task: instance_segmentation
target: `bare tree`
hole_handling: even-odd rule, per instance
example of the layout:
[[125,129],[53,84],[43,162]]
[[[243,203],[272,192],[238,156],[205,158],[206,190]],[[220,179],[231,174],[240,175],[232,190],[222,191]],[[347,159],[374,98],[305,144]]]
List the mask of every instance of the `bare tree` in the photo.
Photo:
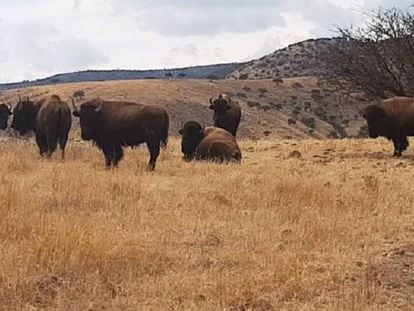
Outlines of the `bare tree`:
[[79,91],[75,91],[72,96],[75,98],[83,99],[81,98],[85,96],[85,92],[82,90],[77,90]]
[[364,91],[369,95],[382,98],[394,95],[399,96],[414,96],[414,16],[411,10],[404,12],[395,8],[388,10],[380,10],[371,14],[366,14],[367,20],[364,25],[358,28],[339,28],[340,37],[335,45],[331,45],[322,56],[326,65],[326,78],[332,82],[340,85],[351,84],[354,88]]

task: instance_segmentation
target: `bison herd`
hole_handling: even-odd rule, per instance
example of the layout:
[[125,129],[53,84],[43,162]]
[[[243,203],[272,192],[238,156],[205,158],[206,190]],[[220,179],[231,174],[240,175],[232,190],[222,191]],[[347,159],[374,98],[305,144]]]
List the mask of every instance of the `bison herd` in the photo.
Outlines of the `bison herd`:
[[[78,108],[72,97],[73,116],[79,119],[82,140],[91,141],[102,151],[107,168],[116,166],[123,157],[123,147],[134,147],[145,143],[150,154],[150,158],[147,169],[151,171],[155,169],[156,163],[161,147],[166,147],[168,141],[169,123],[169,116],[166,110],[160,107],[122,101],[109,101],[98,98],[82,103]],[[13,109],[10,105],[0,104],[0,129],[7,129],[9,116],[13,115],[11,128],[23,135],[30,131],[34,131],[39,151],[41,156],[51,157],[59,144],[62,160],[65,155],[65,150],[72,121],[70,106],[57,95],[52,95],[33,101],[27,97],[23,100],[20,96],[18,102]],[[211,160],[219,162],[240,162],[242,156],[235,137],[241,116],[241,107],[226,94],[221,94],[215,99],[210,99],[210,108],[214,110],[214,126],[204,127],[195,121],[185,122],[181,130],[183,159],[189,162],[193,159],[202,160]]]
[[[160,107],[122,101],[109,101],[98,98],[82,103],[78,108],[72,97],[73,115],[79,119],[82,139],[91,141],[103,152],[107,168],[116,166],[123,156],[123,147],[133,147],[146,143],[151,158],[146,169],[154,171],[161,147],[166,147],[168,139],[169,123],[169,116],[166,110]],[[214,126],[205,127],[196,121],[186,121],[178,132],[182,136],[181,149],[184,161],[199,160],[210,160],[218,162],[241,162],[242,154],[236,140],[236,134],[241,118],[241,110],[240,105],[226,94],[221,94],[216,98],[210,98],[210,108],[214,111],[213,116]],[[70,106],[55,94],[35,101],[20,98],[14,108],[10,105],[0,104],[0,130],[7,129],[9,116],[13,115],[11,128],[23,135],[30,131],[34,131],[39,151],[41,156],[51,157],[59,144],[62,160],[65,155],[65,150],[72,121]],[[382,135],[394,143],[394,156],[399,157],[409,144],[407,136],[414,136],[414,98],[404,97],[395,97],[367,106],[362,115],[367,121],[369,137],[374,138]]]

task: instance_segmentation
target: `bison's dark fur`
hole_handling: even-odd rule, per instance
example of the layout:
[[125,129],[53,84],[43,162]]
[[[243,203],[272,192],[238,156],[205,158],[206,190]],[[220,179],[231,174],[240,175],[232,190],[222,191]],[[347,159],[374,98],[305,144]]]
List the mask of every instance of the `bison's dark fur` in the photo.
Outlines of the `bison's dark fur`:
[[182,137],[182,141],[181,145],[184,156],[183,159],[190,162],[192,159],[201,160],[211,160],[219,162],[227,162],[231,161],[240,163],[242,157],[240,149],[234,136],[226,130],[216,127],[209,127],[203,128],[197,121],[187,121],[179,132]]
[[139,104],[132,102],[102,100],[98,98],[88,102],[83,103],[78,111],[75,105],[73,114],[80,118],[81,134],[83,140],[92,140],[102,151],[105,157],[106,167],[116,166],[123,156],[123,146],[127,146],[134,147],[146,142],[150,155],[150,159],[147,170],[154,170],[160,150],[160,146],[166,146],[168,138],[169,122],[169,117],[167,112],[163,108]]
[[13,121],[11,127],[23,135],[30,131],[35,131],[36,141],[39,148],[40,155],[50,157],[57,147],[58,142],[62,153],[62,160],[65,155],[65,149],[68,138],[68,134],[71,127],[72,120],[71,116],[70,109],[67,103],[62,101],[58,95],[52,95],[33,102],[28,98],[22,101],[21,98],[13,111]]
[[383,136],[390,140],[392,140],[394,145],[394,156],[398,157],[402,155],[402,152],[410,145],[406,136],[414,136],[414,98],[404,97],[395,97],[382,101],[381,103],[369,105],[365,110],[363,116],[367,121],[369,137],[376,138],[379,136]]
[[8,125],[8,121],[9,117],[12,113],[11,110],[11,106],[9,106],[5,104],[0,104],[0,130],[4,130],[6,129]]
[[217,99],[210,98],[210,109],[214,110],[213,119],[215,127],[223,128],[229,132],[234,136],[236,136],[237,131],[241,118],[241,110],[240,106],[238,102],[233,100],[226,94],[220,94]]

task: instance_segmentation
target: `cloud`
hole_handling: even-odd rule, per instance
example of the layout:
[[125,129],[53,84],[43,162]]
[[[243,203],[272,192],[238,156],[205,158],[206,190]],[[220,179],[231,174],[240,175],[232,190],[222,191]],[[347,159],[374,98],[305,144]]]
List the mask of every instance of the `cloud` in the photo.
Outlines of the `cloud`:
[[73,8],[75,9],[79,9],[82,4],[82,0],[73,0]]
[[285,22],[279,11],[277,10],[276,1],[214,1],[165,1],[161,0],[147,1],[145,0],[137,2],[129,0],[114,0],[113,5],[114,9],[118,12],[134,9],[138,27],[143,30],[150,30],[163,35],[185,36],[204,35],[216,35],[224,32],[235,33],[241,33],[252,32],[266,29],[272,26],[284,26]]
[[170,50],[170,54],[176,54],[180,55],[181,54],[185,54],[195,56],[199,55],[198,54],[198,48],[192,43],[191,43],[181,47],[176,47]]
[[140,69],[161,68],[241,61],[262,56],[286,45],[312,37],[336,35],[332,30],[336,26],[359,24],[362,9],[372,9],[378,6],[388,6],[407,7],[413,0],[196,0],[55,0],[0,0],[0,29],[5,30],[0,32],[0,82],[38,78],[62,72],[90,69],[111,69],[115,68]]
[[366,9],[370,10],[374,9],[374,10],[380,7],[386,8],[390,8],[395,7],[403,9],[407,8],[413,4],[413,0],[365,0],[364,3]]
[[[0,67],[12,68],[12,66],[20,67],[19,79],[32,79],[36,77],[34,74],[78,70],[78,68],[95,64],[101,64],[108,61],[107,57],[100,51],[92,46],[88,41],[74,36],[61,34],[55,27],[47,24],[28,22],[24,22],[17,25],[7,25],[8,31],[3,33],[0,41],[2,46],[0,50]],[[11,74],[0,70],[0,81],[5,77]],[[4,28],[4,24],[0,23],[0,28]]]

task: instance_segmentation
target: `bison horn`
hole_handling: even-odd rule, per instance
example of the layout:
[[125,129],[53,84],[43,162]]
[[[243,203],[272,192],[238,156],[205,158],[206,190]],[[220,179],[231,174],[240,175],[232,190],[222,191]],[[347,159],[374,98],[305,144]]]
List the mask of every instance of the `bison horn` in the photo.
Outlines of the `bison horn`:
[[10,102],[9,102],[6,104],[10,111],[12,111],[12,106]]
[[211,96],[209,100],[210,104],[213,104],[213,98]]

